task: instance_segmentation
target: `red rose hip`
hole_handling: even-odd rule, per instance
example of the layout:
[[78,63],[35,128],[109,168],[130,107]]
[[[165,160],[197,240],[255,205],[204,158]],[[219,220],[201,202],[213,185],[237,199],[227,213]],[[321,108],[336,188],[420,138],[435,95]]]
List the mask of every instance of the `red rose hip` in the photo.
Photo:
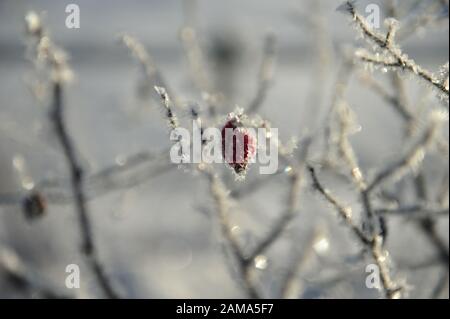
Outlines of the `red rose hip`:
[[248,166],[250,161],[252,160],[256,153],[257,145],[256,138],[247,128],[243,127],[241,120],[239,116],[231,113],[228,118],[221,131],[222,141],[222,156],[226,163],[239,175],[244,175]]

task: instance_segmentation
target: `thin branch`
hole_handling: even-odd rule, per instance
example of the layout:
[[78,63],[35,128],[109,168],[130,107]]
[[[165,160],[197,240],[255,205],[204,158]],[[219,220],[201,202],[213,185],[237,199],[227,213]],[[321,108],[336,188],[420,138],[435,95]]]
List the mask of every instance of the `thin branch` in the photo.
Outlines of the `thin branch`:
[[192,80],[196,87],[200,92],[203,98],[208,105],[209,116],[215,116],[217,111],[216,109],[216,105],[222,97],[220,92],[217,92],[211,83],[210,76],[204,51],[200,44],[198,37],[198,32],[196,27],[197,21],[197,6],[198,4],[196,0],[184,0],[183,12],[185,19],[185,23],[180,32],[180,37],[188,63]]
[[159,95],[162,101],[166,111],[166,116],[168,121],[168,125],[170,129],[174,129],[178,127],[178,120],[174,112],[174,105],[169,95],[164,87],[160,87],[156,86],[154,88]]
[[375,214],[381,214],[385,216],[397,216],[411,218],[418,218],[431,217],[429,218],[438,217],[449,217],[449,209],[432,209],[427,207],[423,205],[418,204],[418,205],[405,206],[401,206],[396,208],[383,208],[375,209]]
[[335,153],[331,153],[334,148],[334,145],[339,136],[338,130],[333,124],[332,119],[336,112],[339,105],[342,101],[347,90],[353,70],[353,62],[344,56],[344,60],[341,65],[338,71],[332,99],[330,107],[326,117],[326,121],[324,135],[324,147],[323,162],[328,165],[334,166],[335,159],[330,157]]
[[78,215],[78,219],[82,238],[82,251],[91,267],[102,290],[107,298],[118,298],[118,294],[113,287],[110,281],[98,259],[98,255],[93,239],[92,228],[86,203],[85,191],[83,185],[83,170],[77,157],[75,147],[69,135],[64,119],[64,113],[65,109],[63,103],[62,88],[64,83],[68,80],[66,74],[71,71],[67,62],[67,58],[63,51],[56,47],[42,29],[40,22],[38,24],[40,28],[35,27],[38,17],[32,13],[27,16],[27,31],[30,36],[36,43],[36,51],[38,59],[40,54],[44,54],[44,62],[50,65],[52,73],[52,102],[50,113],[50,119],[54,127],[55,133],[61,145],[68,166],[70,170],[72,191]]
[[[314,253],[314,245],[320,236],[322,235],[319,228],[317,228],[310,234],[305,246],[303,249],[295,254],[290,266],[287,271],[284,275],[281,280],[280,296],[283,298],[297,298],[301,289],[301,283],[299,283],[299,276],[302,272],[307,263],[312,257]],[[295,246],[299,245],[296,242]]]
[[[234,234],[228,217],[229,203],[229,193],[217,175],[210,166],[202,163],[196,167],[199,172],[206,176],[209,183],[209,189],[215,204],[223,237],[229,246],[234,257],[236,259],[243,285],[247,293],[250,298],[260,298],[260,295],[253,283],[251,277],[251,262],[254,260],[247,258]],[[169,127],[174,128],[178,127],[175,115],[172,110],[173,106],[170,97],[163,87],[154,87],[160,96],[162,104],[163,104],[167,111],[166,116],[169,123]]]
[[349,137],[353,132],[356,126],[355,119],[355,115],[346,102],[342,95],[337,102],[336,100],[335,111],[339,127],[335,143],[336,143],[339,155],[342,160],[348,167],[351,180],[358,190],[367,220],[367,225],[369,233],[373,236],[376,234],[380,234],[384,237],[387,232],[383,218],[374,213],[370,199],[370,195],[367,189],[367,183],[360,167],[354,150],[349,140]]
[[149,91],[152,92],[155,86],[164,87],[166,91],[168,91],[173,98],[175,96],[157,67],[152,57],[145,48],[143,44],[136,38],[132,36],[127,34],[122,34],[120,38],[121,43],[127,48],[133,57],[134,57],[141,67],[145,76],[146,86]]
[[[400,116],[405,123],[406,136],[410,137],[417,131],[418,123],[423,121],[423,118],[419,115],[414,115],[409,108],[406,101],[406,94],[404,86],[404,82],[401,78],[399,74],[395,73],[392,74],[392,81],[396,94],[389,93],[383,86],[367,73],[365,73],[360,75],[361,82],[376,93],[394,109]],[[435,141],[437,149],[443,157],[448,158],[448,143],[443,136],[437,136]]]
[[448,295],[449,277],[449,272],[448,268],[442,270],[442,274],[439,276],[438,281],[435,286],[431,294],[431,299],[443,298],[443,296],[446,290]]
[[[409,121],[413,119],[413,115],[411,113],[407,108],[403,99],[399,96],[393,95],[390,93],[379,83],[372,77],[366,73],[360,76],[362,83],[371,89],[376,93],[386,102],[394,108],[394,109],[404,120]],[[399,78],[398,74],[393,75],[397,78]]]
[[269,232],[257,245],[250,254],[248,258],[252,260],[259,255],[265,251],[268,247],[272,245],[275,240],[282,234],[291,220],[295,217],[295,213],[298,208],[298,196],[300,189],[301,179],[299,173],[293,173],[290,179],[290,187],[288,203],[288,207],[281,217],[275,223],[273,227],[271,227]]
[[[122,158],[115,164],[104,168],[83,178],[83,182],[85,190],[85,200],[90,201],[118,190],[131,188],[150,181],[151,179],[168,172],[173,169],[173,164],[158,164],[160,159],[165,159],[165,153],[159,154],[155,154],[148,152],[141,152],[127,157]],[[74,197],[70,190],[65,189],[70,182],[66,179],[45,179],[36,183],[34,188],[29,192],[23,195],[23,192],[11,193],[0,193],[0,206],[21,206],[25,208],[25,203],[32,203],[34,213],[27,210],[24,211],[28,217],[33,217],[42,216],[48,205],[65,205],[74,203]],[[43,206],[44,211],[39,212],[39,206]]]
[[253,283],[251,277],[251,259],[247,258],[241,248],[232,230],[232,226],[230,223],[228,215],[229,209],[229,203],[228,193],[225,187],[219,179],[217,175],[206,167],[200,170],[207,176],[210,192],[215,203],[216,208],[223,237],[229,245],[232,253],[237,263],[244,288],[250,298],[260,298],[260,295]]
[[328,190],[322,186],[313,167],[309,166],[308,168],[312,179],[312,184],[315,190],[317,190],[337,211],[341,217],[349,227],[356,237],[365,245],[370,244],[372,240],[366,236],[362,229],[355,224],[352,217],[352,212],[351,208],[340,203],[338,199]]
[[430,117],[430,122],[428,127],[423,135],[407,153],[398,160],[388,166],[376,174],[372,181],[367,188],[368,192],[372,191],[374,189],[387,180],[395,177],[400,178],[411,168],[416,169],[423,159],[426,154],[426,150],[434,143],[436,135],[440,128],[443,119],[441,112],[433,112]]
[[399,29],[397,37],[399,41],[403,41],[415,34],[418,30],[423,28],[434,23],[439,22],[440,10],[444,11],[446,6],[448,8],[448,2],[445,4],[446,0],[439,0],[435,1],[425,2],[421,1],[417,4],[423,6],[422,12],[414,13],[418,10],[411,10],[414,16],[410,17],[405,17],[406,24]]
[[266,98],[268,90],[272,82],[274,71],[275,66],[276,50],[276,42],[275,35],[269,34],[265,37],[263,52],[263,57],[259,71],[258,82],[257,90],[255,95],[246,110],[247,113],[250,114],[255,113],[262,105]]
[[391,32],[385,35],[380,34],[371,28],[363,16],[356,11],[353,2],[347,1],[344,6],[346,11],[350,14],[357,27],[361,30],[364,35],[364,39],[373,43],[389,55],[389,59],[379,59],[375,57],[367,56],[362,52],[357,56],[367,62],[378,64],[388,67],[399,68],[407,70],[413,74],[427,82],[437,89],[448,101],[449,91],[448,87],[433,75],[433,73],[420,66],[413,60],[409,58],[402,52],[400,48],[395,45]]
[[82,252],[87,259],[89,264],[93,271],[100,286],[106,297],[111,298],[119,298],[119,295],[112,284],[99,260],[98,253],[93,238],[92,227],[86,202],[86,197],[83,185],[83,170],[77,158],[75,149],[64,122],[64,110],[62,98],[62,90],[61,83],[55,81],[53,89],[53,102],[51,118],[57,135],[67,161],[71,174],[72,189],[76,207],[78,212],[78,216],[80,228],[82,235]]
[[42,277],[24,264],[24,263],[16,253],[7,247],[0,246],[0,270],[12,284],[20,289],[28,290],[37,294],[44,298],[51,299],[69,299],[74,297],[61,292],[47,284],[47,280]]
[[355,152],[349,140],[349,136],[353,133],[354,128],[356,125],[354,118],[355,116],[350,108],[345,101],[340,102],[337,108],[337,112],[340,129],[337,144],[339,153],[341,157],[350,169],[350,174],[355,185],[360,192],[364,192],[367,188],[367,184],[360,168],[356,157]]
[[289,179],[289,190],[286,208],[281,217],[274,223],[269,232],[255,247],[249,255],[248,259],[252,260],[256,257],[261,254],[277,240],[285,230],[293,218],[294,219],[299,208],[299,197],[302,184],[304,170],[306,161],[311,143],[311,139],[307,138],[303,146],[302,152],[298,160],[299,164],[292,164]]
[[431,244],[435,247],[439,255],[440,259],[442,263],[448,266],[449,262],[449,250],[445,241],[445,239],[441,238],[437,231],[435,220],[428,216],[419,220],[418,225],[426,235]]
[[401,287],[392,280],[387,262],[387,255],[382,246],[383,238],[377,235],[369,239],[364,233],[354,222],[351,213],[351,209],[343,205],[331,192],[324,188],[318,179],[314,168],[310,166],[309,169],[314,189],[318,191],[337,211],[354,234],[360,241],[361,243],[369,249],[373,258],[379,269],[380,276],[385,296],[390,299],[395,299],[401,297]]

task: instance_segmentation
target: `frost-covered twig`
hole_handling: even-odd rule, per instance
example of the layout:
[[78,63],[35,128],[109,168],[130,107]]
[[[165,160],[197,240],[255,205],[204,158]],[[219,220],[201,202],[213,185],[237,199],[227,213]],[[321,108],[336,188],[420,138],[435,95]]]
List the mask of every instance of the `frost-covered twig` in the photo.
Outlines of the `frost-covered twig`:
[[344,161],[350,170],[350,174],[352,179],[360,192],[364,192],[367,188],[367,184],[360,168],[353,148],[350,143],[349,138],[353,131],[355,126],[354,119],[355,116],[350,108],[345,101],[341,101],[339,105],[337,110],[338,120],[340,128],[338,137],[337,146],[340,156]]
[[170,129],[174,129],[178,127],[179,123],[177,118],[174,112],[174,105],[165,88],[161,87],[155,86],[155,91],[159,94],[165,108],[166,113],[166,117],[168,121],[168,125]]
[[91,223],[87,205],[85,192],[83,184],[84,171],[78,159],[73,141],[68,132],[64,117],[65,109],[63,99],[63,86],[68,80],[66,75],[71,73],[65,54],[62,50],[56,47],[45,33],[43,29],[38,16],[34,13],[29,13],[26,18],[27,31],[30,37],[35,43],[35,50],[37,54],[36,60],[42,59],[44,63],[49,65],[52,74],[51,83],[52,96],[50,114],[50,119],[52,123],[65,157],[66,162],[69,168],[71,177],[71,185],[77,211],[80,230],[82,238],[82,252],[85,256],[100,286],[106,297],[111,298],[118,298],[119,296],[105,272],[103,267],[99,261],[98,253],[94,242]]
[[256,246],[249,255],[249,259],[253,259],[264,252],[284,231],[287,226],[291,220],[295,217],[295,213],[298,208],[298,200],[300,189],[301,178],[299,172],[293,172],[290,178],[290,187],[288,199],[288,204],[286,210],[270,229],[270,230],[262,240],[260,240]]
[[449,216],[449,209],[435,209],[429,208],[425,205],[418,204],[416,205],[406,206],[402,206],[395,208],[379,208],[374,210],[378,214],[382,214],[386,216],[400,216],[410,218],[421,218],[428,217],[432,218],[439,217],[444,217]]
[[347,90],[354,67],[352,62],[349,58],[344,57],[337,74],[331,104],[326,116],[324,136],[324,152],[322,161],[328,166],[335,166],[336,158],[331,157],[335,154],[332,152],[340,134],[339,129],[332,120],[337,111],[338,106],[342,101]]
[[33,293],[37,293],[40,297],[52,299],[68,299],[73,297],[56,289],[48,284],[46,279],[45,279],[24,264],[24,263],[14,251],[0,244],[0,274],[5,275],[6,279],[12,284],[20,289],[28,290]]
[[387,180],[394,177],[398,179],[408,172],[410,168],[415,169],[420,165],[425,155],[427,150],[435,141],[435,137],[441,126],[443,119],[443,115],[439,112],[433,112],[430,117],[430,120],[427,128],[425,132],[417,142],[411,148],[407,153],[398,160],[379,171],[368,186],[368,191],[371,191]]
[[365,50],[361,50],[357,51],[357,57],[366,62],[388,68],[398,68],[407,70],[431,85],[438,90],[443,97],[448,101],[449,91],[448,84],[445,84],[432,73],[419,65],[405,54],[402,51],[395,43],[394,39],[395,31],[397,27],[397,22],[394,20],[388,20],[389,32],[385,35],[384,35],[372,29],[363,16],[357,12],[353,2],[348,1],[343,5],[343,9],[347,11],[351,16],[354,22],[358,28],[363,34],[364,39],[376,45],[382,52],[386,53],[387,56],[382,56],[379,54],[371,54]]
[[266,236],[261,240],[258,243],[250,254],[248,259],[253,259],[262,253],[277,240],[284,231],[290,222],[295,217],[299,207],[299,198],[305,165],[311,141],[308,138],[307,141],[303,146],[302,152],[297,164],[292,162],[289,178],[289,190],[286,208],[282,215],[274,224]]
[[359,240],[364,244],[368,244],[371,242],[371,238],[367,237],[367,236],[361,228],[354,223],[352,216],[352,211],[350,207],[342,204],[340,202],[330,191],[323,187],[318,178],[315,169],[311,166],[308,167],[312,180],[312,184],[315,190],[316,190],[336,209],[340,216],[346,223]]
[[[159,164],[159,160],[167,158],[166,153],[158,154],[150,152],[139,152],[126,157],[122,156],[116,158],[116,163],[85,176],[83,181],[85,190],[85,201],[95,200],[114,191],[131,188],[144,183],[148,182],[153,178],[170,171],[174,166],[170,163]],[[31,192],[24,194],[21,192],[0,194],[0,206],[23,206],[25,203],[41,201],[46,205],[61,205],[72,204],[74,200],[73,194],[67,189],[67,185],[71,182],[66,178],[55,178],[38,181]],[[37,210],[32,216],[42,215]],[[39,202],[32,206],[38,208]]]
[[152,57],[145,48],[143,44],[136,38],[128,34],[122,34],[120,38],[121,43],[126,47],[142,68],[145,78],[146,83],[145,84],[146,88],[152,93],[155,86],[163,87],[169,92],[171,97],[175,99],[175,97],[167,83],[154,62]]
[[[231,203],[229,191],[225,187],[217,174],[209,164],[201,163],[194,167],[207,178],[209,185],[210,192],[215,204],[222,232],[223,237],[230,248],[235,260],[236,260],[241,278],[248,295],[252,298],[259,298],[260,294],[254,284],[251,277],[251,273],[254,261],[270,247],[283,233],[290,221],[294,216],[298,208],[301,177],[310,143],[309,138],[302,152],[297,164],[291,169],[289,195],[286,211],[269,231],[267,235],[257,243],[251,252],[246,253],[235,236],[228,216]],[[170,97],[164,89],[160,87],[155,87],[161,98],[161,102],[168,111],[166,115],[169,121],[169,126],[175,129],[177,122],[172,120],[175,116],[172,111],[172,105]]]
[[[392,74],[391,78],[395,91],[395,98],[390,100],[392,106],[400,112],[405,123],[408,137],[411,137],[415,130],[418,122],[423,121],[420,114],[413,115],[406,104],[408,104],[405,87],[402,79],[397,72]],[[442,239],[437,232],[434,219],[437,215],[431,214],[433,213],[424,208],[415,214],[419,217],[416,221],[416,223],[439,253],[441,260],[448,265],[448,251]],[[418,198],[424,202],[428,202],[426,179],[423,171],[419,171],[414,179],[414,185]],[[440,134],[436,134],[434,141],[439,151],[448,159],[448,143]],[[435,1],[431,4],[427,4],[424,8],[425,15],[419,15],[415,22],[415,26],[412,30],[420,26],[419,22],[424,23],[419,17],[425,17],[438,7],[445,4]],[[440,70],[440,81],[448,93],[448,63]],[[397,19],[397,9],[393,1],[387,1],[387,14]],[[397,167],[399,171],[407,171],[401,168],[402,164],[400,160]],[[404,28],[400,30],[400,39],[405,33],[403,31],[408,28]],[[445,209],[441,204],[442,209],[439,211],[445,213]],[[392,42],[391,44],[394,50],[398,50]],[[434,123],[426,123],[433,128]],[[414,157],[414,148],[410,155]],[[423,157],[425,154],[425,150],[422,155],[416,154]],[[410,211],[408,215],[412,215]]]
[[250,298],[261,298],[260,294],[254,285],[251,278],[251,268],[253,259],[250,259],[246,256],[236,238],[229,220],[228,213],[229,215],[230,202],[228,196],[228,192],[216,173],[213,172],[210,167],[201,167],[201,171],[205,174],[208,180],[210,192],[214,201],[218,215],[220,225],[222,234],[227,243],[230,247],[238,266],[239,271],[245,290]]
[[442,298],[446,290],[448,295],[449,287],[449,271],[447,267],[447,269],[443,269],[441,274],[439,275],[437,283],[434,288],[431,294],[431,298],[433,299]]
[[[230,202],[229,197],[229,193],[218,176],[214,171],[211,166],[203,163],[201,163],[194,167],[207,178],[210,192],[215,204],[223,237],[230,248],[237,263],[240,275],[245,289],[249,297],[254,298],[259,298],[260,295],[253,283],[251,277],[251,263],[253,259],[248,258],[243,251],[237,239],[233,233],[228,215]],[[169,123],[169,127],[175,128],[178,126],[175,115],[172,111],[173,106],[170,97],[163,87],[154,87],[160,96],[162,104],[167,109],[166,116]]]
[[[400,96],[393,94],[389,92],[378,82],[369,74],[365,73],[360,75],[360,79],[362,80],[362,83],[371,89],[381,97],[385,101],[394,108],[394,109],[401,117],[407,121],[413,120],[413,116],[407,108],[404,101]],[[396,73],[395,75],[396,79],[398,76]]]
[[[419,30],[426,28],[428,26],[435,24],[441,19],[444,22],[446,19],[444,17],[445,11],[447,11],[447,19],[448,21],[448,0],[433,0],[428,2],[418,1],[416,4],[417,8],[412,9],[410,14],[404,18],[405,22],[403,26],[399,29],[397,37],[399,41],[403,41],[415,34]],[[393,2],[392,0],[389,2]]]
[[340,201],[328,190],[322,185],[317,176],[314,168],[310,166],[309,169],[314,189],[318,191],[337,211],[354,234],[358,238],[362,245],[369,249],[373,258],[379,269],[381,282],[382,282],[383,290],[386,297],[390,299],[395,299],[401,297],[401,288],[391,277],[389,268],[387,264],[387,254],[382,245],[383,240],[381,236],[377,235],[373,237],[369,237],[357,226],[353,220],[350,208],[340,203]]
[[340,131],[337,143],[337,147],[341,158],[349,169],[349,175],[359,194],[367,220],[367,224],[368,230],[371,236],[380,235],[384,238],[387,234],[386,224],[382,216],[376,214],[373,209],[370,197],[370,190],[368,187],[368,183],[360,167],[354,150],[349,140],[349,136],[355,128],[354,118],[355,116],[350,108],[344,100],[342,100],[337,110],[338,119],[340,126]]
[[215,116],[217,112],[216,105],[222,98],[222,94],[216,90],[212,84],[207,63],[205,54],[198,38],[198,31],[196,27],[197,21],[197,0],[184,0],[183,12],[185,17],[185,23],[180,32],[180,36],[183,47],[188,63],[192,79],[194,84],[201,94],[208,106],[209,116]]
[[423,218],[419,219],[418,224],[419,228],[426,234],[429,241],[436,249],[439,255],[441,262],[448,267],[449,263],[449,250],[445,241],[438,233],[436,226],[436,220],[432,218],[433,217],[428,215]]
[[275,35],[269,33],[266,37],[264,42],[263,57],[259,71],[257,90],[255,95],[246,110],[247,114],[251,114],[257,111],[262,105],[267,95],[268,90],[271,84],[274,72],[275,64],[275,56],[276,58],[275,46],[276,42]]
[[441,184],[437,193],[436,200],[437,203],[442,207],[448,207],[449,203],[449,173],[447,172],[442,180]]
[[[297,298],[302,289],[301,284],[299,281],[299,276],[304,269],[307,263],[311,260],[314,253],[314,246],[319,239],[322,235],[318,226],[317,228],[312,231],[307,240],[306,243],[301,251],[295,252],[293,254],[294,256],[287,270],[280,280],[280,296],[285,299],[290,298]],[[297,247],[299,243],[295,243],[295,247]]]
[[195,0],[185,0],[184,3],[185,24],[182,28],[180,34],[181,39],[189,64],[194,81],[198,88],[202,93],[209,94],[213,91],[205,63],[205,57],[198,38],[197,31],[194,25],[196,23],[195,18],[196,14],[197,4]]
[[62,98],[62,83],[55,81],[53,89],[53,102],[51,118],[55,127],[55,131],[58,137],[71,172],[71,177],[72,189],[78,213],[80,228],[82,235],[82,250],[95,274],[100,286],[105,294],[109,298],[118,298],[119,296],[105,272],[104,268],[100,263],[98,253],[93,238],[92,227],[86,202],[86,197],[83,185],[83,170],[78,160],[74,146],[66,127],[64,117],[64,108]]

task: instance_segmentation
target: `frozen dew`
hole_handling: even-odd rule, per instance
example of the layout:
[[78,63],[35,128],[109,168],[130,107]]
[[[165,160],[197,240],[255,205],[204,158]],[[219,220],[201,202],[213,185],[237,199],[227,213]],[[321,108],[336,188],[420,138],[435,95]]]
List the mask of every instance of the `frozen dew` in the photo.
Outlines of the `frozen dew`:
[[378,257],[378,261],[382,263],[386,262],[387,259],[386,255],[382,254]]
[[238,234],[239,234],[241,230],[239,226],[235,225],[231,228],[231,231],[232,233],[237,235]]
[[[350,131],[349,133],[352,134],[360,133],[362,130],[362,126],[358,124],[355,124],[351,126]],[[355,114],[352,114],[353,117],[355,117]]]
[[295,149],[296,150],[298,147],[298,142],[297,138],[293,137],[291,137],[283,146],[280,142],[279,147],[279,152],[286,155],[292,155]]
[[352,218],[352,208],[350,207],[346,207],[343,209],[343,213],[344,213],[346,218]]
[[237,182],[244,182],[246,178],[246,171],[245,171],[242,173],[236,173],[233,169],[234,176],[234,180]]
[[329,249],[330,245],[328,238],[324,236],[321,236],[314,242],[313,247],[314,249],[317,254],[322,255],[326,253]]
[[262,255],[259,255],[254,258],[254,262],[255,268],[262,270],[266,269],[268,265],[268,260],[266,256]]
[[1,251],[0,249],[0,259],[3,263],[3,267],[10,271],[14,271],[14,273],[19,273],[23,271],[23,267],[18,258],[17,255],[8,249],[4,248],[3,250],[3,247]]
[[33,189],[35,185],[31,178],[27,176],[25,176],[22,180],[21,184],[23,188],[27,190],[31,190]]
[[25,167],[25,161],[22,155],[18,154],[13,157],[13,164],[14,168],[18,171],[23,171]]
[[14,168],[17,172],[18,173],[21,186],[26,190],[32,190],[35,186],[34,182],[31,177],[27,174],[26,169],[26,164],[25,160],[22,155],[18,154],[13,157],[12,163]]
[[115,163],[119,166],[123,166],[125,165],[127,161],[125,156],[121,155],[117,155],[115,159]]
[[358,180],[362,180],[362,175],[361,171],[359,167],[356,167],[352,169],[352,175]]
[[425,157],[425,150],[422,148],[421,148],[417,150],[410,159],[409,158],[408,164],[411,168],[413,171],[417,171],[418,168],[423,161]]

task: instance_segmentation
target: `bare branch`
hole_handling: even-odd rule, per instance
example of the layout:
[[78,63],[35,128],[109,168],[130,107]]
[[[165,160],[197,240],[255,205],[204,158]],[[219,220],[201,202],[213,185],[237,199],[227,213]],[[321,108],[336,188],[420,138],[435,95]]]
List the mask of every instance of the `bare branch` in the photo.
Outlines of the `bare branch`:
[[30,17],[32,13],[27,16],[27,29],[29,34],[36,42],[36,51],[39,59],[39,52],[43,51],[52,71],[52,101],[50,117],[56,134],[61,145],[68,166],[70,170],[72,191],[78,215],[78,219],[82,238],[82,251],[95,275],[100,286],[105,295],[109,298],[118,298],[119,296],[113,287],[110,281],[98,259],[98,254],[93,240],[92,227],[86,202],[86,197],[83,185],[83,177],[84,172],[77,157],[75,147],[67,129],[64,119],[64,108],[62,92],[63,90],[63,85],[67,80],[66,74],[70,69],[66,60],[65,54],[52,43],[48,36],[44,36],[44,33],[41,28],[35,28]]
[[351,215],[351,209],[341,204],[338,199],[331,194],[331,192],[324,188],[319,181],[314,168],[310,166],[309,169],[313,184],[314,189],[318,191],[338,212],[345,222],[362,244],[368,248],[380,271],[380,277],[385,295],[388,299],[395,299],[401,297],[401,287],[392,280],[387,263],[387,255],[385,251],[382,247],[382,242],[383,240],[381,236],[376,235],[372,238],[368,238],[364,233],[354,222]]
[[147,89],[152,92],[155,86],[163,87],[167,90],[174,99],[174,95],[169,87],[167,83],[154,62],[152,57],[145,48],[143,44],[137,39],[127,34],[120,35],[120,40],[124,46],[125,46],[140,65],[142,69],[145,76],[146,84]]
[[416,169],[423,159],[426,154],[426,150],[430,147],[435,140],[436,135],[440,128],[443,119],[441,112],[433,112],[430,117],[430,124],[423,135],[415,145],[401,158],[379,172],[376,175],[368,187],[369,192],[381,184],[386,180],[392,178],[400,178],[411,168]]
[[259,72],[258,83],[258,87],[256,93],[251,102],[247,108],[246,112],[249,114],[256,112],[262,105],[267,95],[268,90],[272,81],[274,71],[276,54],[275,50],[276,42],[275,36],[272,34],[268,34],[265,39],[264,43],[263,56]]
[[3,272],[12,284],[20,289],[28,290],[44,298],[55,299],[68,299],[73,297],[62,292],[47,284],[47,280],[43,278],[37,273],[25,265],[16,253],[7,247],[0,246],[0,271]]
[[369,55],[364,51],[359,51],[357,56],[364,61],[390,68],[398,68],[407,70],[431,85],[435,88],[448,100],[449,92],[449,88],[437,78],[433,74],[433,73],[420,66],[413,60],[403,53],[400,48],[395,45],[393,38],[394,22],[387,35],[383,35],[377,32],[370,27],[363,16],[356,11],[353,2],[347,1],[345,4],[346,10],[351,16],[357,27],[361,30],[364,35],[364,39],[378,46],[378,48],[389,54],[386,59],[374,57]]
[[260,298],[260,295],[253,283],[251,277],[251,263],[252,259],[248,259],[243,252],[232,230],[232,226],[229,221],[228,212],[230,203],[228,197],[228,193],[225,187],[219,179],[219,178],[209,167],[200,167],[201,171],[205,174],[208,180],[210,192],[215,203],[218,216],[223,237],[229,245],[238,265],[239,271],[245,290],[250,298]]

